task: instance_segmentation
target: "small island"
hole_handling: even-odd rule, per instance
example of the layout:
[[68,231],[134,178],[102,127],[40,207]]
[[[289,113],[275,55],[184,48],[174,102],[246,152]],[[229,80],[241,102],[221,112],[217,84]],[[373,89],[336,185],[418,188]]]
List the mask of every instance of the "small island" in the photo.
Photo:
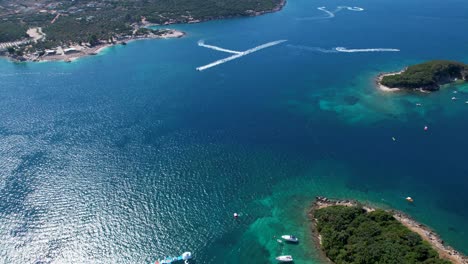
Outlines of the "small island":
[[96,54],[105,47],[120,44],[124,45],[130,41],[140,39],[167,38],[181,38],[185,33],[171,29],[150,29],[151,26],[181,23],[195,23],[217,19],[245,16],[255,16],[280,10],[285,5],[285,0],[239,0],[235,1],[223,0],[208,0],[204,1],[192,0],[173,1],[163,0],[65,0],[60,1],[46,0],[6,0],[0,2],[0,56],[4,56],[16,61],[39,61],[60,60],[69,61],[83,56]]
[[459,81],[468,81],[468,65],[460,62],[436,60],[410,66],[399,72],[382,74],[378,76],[377,83],[382,90],[390,91],[403,90],[436,91],[440,89],[441,85],[452,83]]
[[429,263],[433,264],[468,263],[468,258],[447,245],[433,232],[427,227],[417,222],[401,212],[390,210],[384,210],[363,205],[356,201],[346,200],[332,200],[318,196],[309,215],[313,223],[312,228],[316,238],[317,246],[322,249],[327,259],[337,264],[346,263]]

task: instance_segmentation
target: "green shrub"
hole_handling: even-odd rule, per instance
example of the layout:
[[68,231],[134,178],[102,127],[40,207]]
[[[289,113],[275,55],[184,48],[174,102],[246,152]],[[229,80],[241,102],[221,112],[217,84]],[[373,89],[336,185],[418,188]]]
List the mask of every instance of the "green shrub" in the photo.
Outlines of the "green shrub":
[[329,258],[334,262],[338,264],[363,264],[367,263],[394,264],[408,263],[443,264],[449,264],[450,262],[439,258],[437,252],[417,234],[411,231],[400,223],[389,213],[382,210],[377,210],[373,212],[367,213],[360,207],[331,206],[329,207],[320,209],[315,212],[315,216],[317,220],[317,228],[322,237],[322,247]]

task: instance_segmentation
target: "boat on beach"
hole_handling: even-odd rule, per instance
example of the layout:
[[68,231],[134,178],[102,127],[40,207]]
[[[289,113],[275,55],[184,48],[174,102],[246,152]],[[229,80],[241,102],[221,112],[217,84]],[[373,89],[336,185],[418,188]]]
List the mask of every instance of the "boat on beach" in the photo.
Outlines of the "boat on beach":
[[298,238],[292,235],[284,235],[280,237],[283,237],[281,238],[288,242],[297,243],[299,242]]
[[277,261],[282,262],[293,262],[293,259],[291,255],[285,255],[281,256],[278,256],[276,259]]

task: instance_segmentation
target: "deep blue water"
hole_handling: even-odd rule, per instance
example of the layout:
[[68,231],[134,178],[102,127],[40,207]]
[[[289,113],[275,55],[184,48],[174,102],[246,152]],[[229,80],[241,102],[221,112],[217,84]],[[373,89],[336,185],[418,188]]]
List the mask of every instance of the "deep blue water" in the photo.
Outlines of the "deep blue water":
[[[431,59],[450,59],[468,62],[468,37],[466,33],[468,6],[461,0],[435,1],[319,1],[291,0],[281,12],[253,18],[234,19],[173,27],[186,31],[188,35],[183,39],[138,41],[125,46],[109,48],[103,54],[70,63],[13,63],[0,60],[0,259],[6,263],[148,263],[167,255],[176,255],[188,250],[194,253],[196,263],[271,263],[277,254],[293,254],[298,263],[317,263],[317,254],[312,245],[306,213],[314,196],[321,195],[342,198],[354,198],[405,211],[438,232],[446,242],[468,254],[468,211],[468,169],[466,162],[467,138],[468,86],[448,87],[434,94],[388,94],[375,89],[373,79],[379,72],[399,70],[406,65]],[[210,44],[236,50],[245,50],[273,40],[288,39],[284,43],[201,72],[195,71],[196,67],[224,58],[228,54],[196,46],[200,38]],[[401,52],[339,53],[320,53],[315,48],[329,50],[335,47],[346,47],[350,49],[395,48]],[[331,11],[342,4],[365,8],[362,12],[343,10],[330,19],[309,19],[327,16],[316,7],[326,6]],[[273,237],[292,232],[302,238],[299,246],[280,246]],[[405,202],[406,195],[415,198],[414,206]],[[232,219],[233,211],[242,214],[238,221]]]

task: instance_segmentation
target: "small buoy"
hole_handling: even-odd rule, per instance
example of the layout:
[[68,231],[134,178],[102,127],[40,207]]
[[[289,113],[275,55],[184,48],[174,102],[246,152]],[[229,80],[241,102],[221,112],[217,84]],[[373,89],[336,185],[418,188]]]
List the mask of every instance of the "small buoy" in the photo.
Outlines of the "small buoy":
[[234,218],[238,218],[239,215],[236,213],[233,214]]
[[406,200],[411,203],[415,202],[414,201],[411,197],[407,197]]
[[425,126],[424,129],[424,131],[427,131],[428,130],[428,126]]

